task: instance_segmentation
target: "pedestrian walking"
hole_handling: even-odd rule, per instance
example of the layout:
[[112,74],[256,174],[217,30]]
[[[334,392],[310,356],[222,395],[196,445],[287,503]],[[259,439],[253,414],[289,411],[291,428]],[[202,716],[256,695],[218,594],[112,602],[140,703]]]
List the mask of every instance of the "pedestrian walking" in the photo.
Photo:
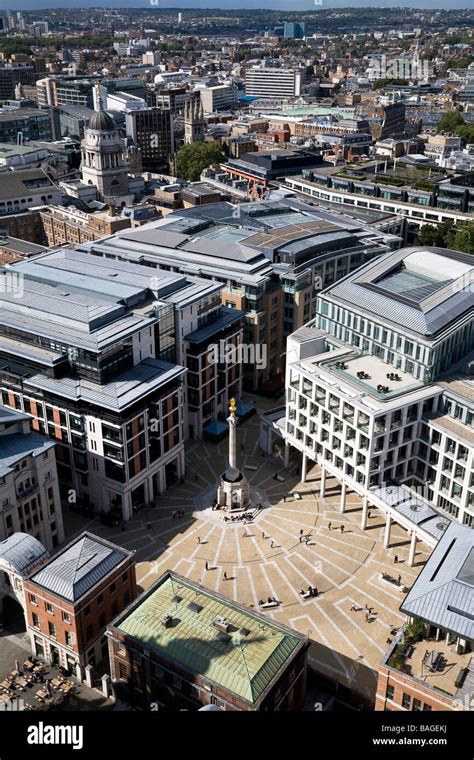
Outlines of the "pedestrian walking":
[[343,524],[342,526],[341,524],[340,529],[341,534],[343,534],[345,529]]
[[265,534],[262,530],[262,539],[265,539]]
[[300,529],[300,536],[302,536],[304,531],[303,529]]
[[209,567],[207,559],[205,562],[205,570],[208,571]]
[[286,503],[286,497],[284,494],[283,498],[283,502]]
[[369,612],[366,612],[365,616],[366,622],[369,622],[370,618],[370,616]]
[[274,543],[272,539],[271,541],[271,547],[273,550],[274,547]]
[[368,519],[371,519],[371,512],[369,509],[368,514]]
[[198,546],[201,542],[201,539],[199,535],[197,538],[197,540]]
[[394,558],[394,563],[397,564],[398,562],[398,555],[395,555]]
[[331,530],[332,526],[332,522],[330,521],[328,524],[328,530]]
[[401,585],[401,575],[399,575],[398,578],[398,585]]
[[354,603],[352,603],[351,607],[351,611],[356,611],[356,607]]
[[225,570],[223,574],[224,580],[225,580],[229,579],[227,577],[227,574]]
[[245,447],[243,443],[241,443],[241,452],[243,453],[245,449]]

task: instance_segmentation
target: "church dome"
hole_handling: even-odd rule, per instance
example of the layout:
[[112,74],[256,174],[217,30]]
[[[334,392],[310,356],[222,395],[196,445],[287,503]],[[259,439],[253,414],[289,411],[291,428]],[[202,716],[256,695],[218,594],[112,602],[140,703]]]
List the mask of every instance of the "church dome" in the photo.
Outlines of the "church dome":
[[97,130],[102,131],[109,131],[115,129],[115,124],[113,119],[106,111],[100,110],[94,113],[89,122],[89,129]]

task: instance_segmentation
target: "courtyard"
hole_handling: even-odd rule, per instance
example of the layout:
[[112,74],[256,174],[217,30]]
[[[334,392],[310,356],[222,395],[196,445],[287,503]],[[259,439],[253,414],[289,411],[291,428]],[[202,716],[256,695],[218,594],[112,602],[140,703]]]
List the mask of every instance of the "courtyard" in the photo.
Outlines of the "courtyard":
[[[340,486],[335,478],[326,478],[326,498],[319,497],[320,468],[316,465],[309,469],[306,483],[300,483],[300,462],[291,457],[288,470],[283,467],[283,454],[277,448],[272,457],[262,455],[259,446],[259,418],[257,414],[237,427],[238,462],[253,488],[261,492],[264,505],[252,523],[223,521],[222,514],[209,509],[215,495],[214,488],[227,463],[227,437],[218,444],[202,441],[191,441],[186,448],[186,478],[162,494],[153,508],[139,511],[124,527],[111,528],[73,513],[64,514],[69,535],[86,529],[136,552],[137,584],[145,590],[166,570],[173,570],[240,603],[259,610],[259,603],[274,597],[280,604],[261,611],[270,617],[307,635],[312,643],[309,653],[309,665],[329,679],[374,701],[378,666],[395,632],[406,621],[399,609],[403,596],[394,585],[379,580],[382,572],[401,577],[402,584],[410,588],[430,553],[429,548],[418,542],[415,567],[408,567],[409,537],[401,527],[393,525],[389,549],[383,547],[384,517],[372,508],[367,530],[360,530],[362,500],[354,493],[348,492],[346,511],[342,516],[339,511]],[[316,588],[319,594],[306,599],[300,594],[310,587]],[[257,410],[264,411],[275,404],[258,399]]]

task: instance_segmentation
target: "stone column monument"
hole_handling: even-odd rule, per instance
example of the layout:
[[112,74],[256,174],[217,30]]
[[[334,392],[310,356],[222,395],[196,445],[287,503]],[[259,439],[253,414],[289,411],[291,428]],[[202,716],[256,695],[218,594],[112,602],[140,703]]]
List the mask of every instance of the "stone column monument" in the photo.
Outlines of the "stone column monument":
[[228,466],[225,472],[222,476],[217,493],[217,502],[220,507],[225,507],[229,510],[245,510],[249,505],[249,484],[247,479],[237,466],[237,454],[236,427],[238,423],[236,415],[236,401],[232,397],[229,407],[230,414],[227,420],[229,427],[229,443]]

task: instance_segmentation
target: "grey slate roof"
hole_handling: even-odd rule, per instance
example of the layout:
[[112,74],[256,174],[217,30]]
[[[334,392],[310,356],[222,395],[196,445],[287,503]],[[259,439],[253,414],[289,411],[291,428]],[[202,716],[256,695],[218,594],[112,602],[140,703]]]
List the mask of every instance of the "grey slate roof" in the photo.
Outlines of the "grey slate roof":
[[15,464],[27,456],[31,455],[37,456],[54,447],[54,443],[46,438],[35,433],[29,433],[25,434],[19,433],[15,434],[0,436],[0,478],[13,471]]
[[442,537],[400,608],[406,614],[420,618],[470,641],[474,642],[474,532],[471,528],[452,522]]
[[31,581],[71,602],[75,602],[88,592],[128,556],[129,552],[90,534],[85,533],[61,551],[50,559],[50,561],[30,577]]
[[35,538],[28,534],[17,532],[6,539],[0,542],[0,558],[14,567],[20,575],[25,576],[38,563],[48,557],[48,553],[44,546]]
[[51,378],[39,373],[24,380],[24,384],[33,388],[47,391],[65,398],[90,403],[119,413],[138,400],[144,398],[150,393],[163,386],[167,383],[178,378],[187,371],[184,367],[159,360],[149,357],[111,380],[100,385],[85,379],[77,379],[68,377],[58,378]]

